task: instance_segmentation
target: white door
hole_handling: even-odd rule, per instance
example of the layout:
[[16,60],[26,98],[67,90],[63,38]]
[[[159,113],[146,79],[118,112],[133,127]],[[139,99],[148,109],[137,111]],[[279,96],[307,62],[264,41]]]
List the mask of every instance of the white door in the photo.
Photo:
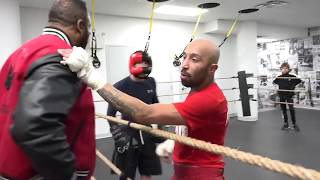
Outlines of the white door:
[[134,47],[122,46],[117,46],[110,45],[106,46],[106,51],[107,77],[107,81],[112,84],[113,84],[124,78],[129,75],[129,58],[131,54],[138,50],[138,49]]

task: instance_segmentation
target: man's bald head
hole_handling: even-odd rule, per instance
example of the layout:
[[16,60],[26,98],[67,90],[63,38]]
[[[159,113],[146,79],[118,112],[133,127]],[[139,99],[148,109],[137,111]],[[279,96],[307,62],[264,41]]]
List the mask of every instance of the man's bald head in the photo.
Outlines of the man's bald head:
[[208,62],[211,64],[218,64],[220,53],[220,51],[217,45],[211,41],[204,39],[198,39],[193,41],[187,46],[196,47],[198,47],[197,48],[203,57],[208,59]]
[[51,23],[56,23],[60,24],[64,26],[71,26],[76,24],[78,19],[83,19],[81,20],[87,21],[87,12],[86,3],[82,0],[55,0],[49,12],[48,18],[48,22]]
[[180,76],[182,84],[187,87],[191,87],[192,90],[198,90],[203,88],[207,86],[213,82],[214,74],[218,67],[217,65],[219,58],[220,52],[218,47],[212,42],[208,40],[202,39],[197,39],[188,44],[184,51],[184,58],[182,64],[181,76]]

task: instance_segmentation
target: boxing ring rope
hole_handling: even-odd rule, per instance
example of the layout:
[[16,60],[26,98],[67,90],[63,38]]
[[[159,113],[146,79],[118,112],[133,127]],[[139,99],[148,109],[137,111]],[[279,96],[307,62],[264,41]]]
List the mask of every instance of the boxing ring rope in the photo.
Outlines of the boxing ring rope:
[[232,79],[237,79],[239,77],[235,76],[231,76],[233,77],[222,77],[214,78],[215,80],[219,80]]
[[174,83],[180,83],[182,81],[163,81],[161,82],[155,82],[158,84],[162,84],[169,83],[167,84]]
[[[221,80],[230,79],[234,79],[239,78],[237,76],[233,76],[231,77],[223,77],[213,78],[216,80]],[[167,84],[174,83],[181,83],[181,81],[179,80],[175,81],[161,81],[156,83],[158,84],[162,84],[169,83]]]
[[252,89],[265,90],[272,91],[287,92],[295,92],[308,93],[308,90],[292,90],[278,89],[264,88],[254,88]]
[[105,164],[109,166],[112,170],[113,171],[118,175],[121,176],[122,174],[121,170],[117,167],[106,157],[97,149],[96,150],[96,154]]
[[[280,89],[264,88],[253,88],[253,89],[269,91],[285,92],[290,92],[305,93],[310,95],[311,97],[311,94],[318,94],[319,92],[308,90],[301,90],[303,89],[293,90]],[[266,101],[268,102],[276,104],[285,104],[289,105],[300,104],[298,103],[292,103],[277,101]],[[314,100],[310,100],[309,98],[310,103],[311,102],[316,101]],[[291,77],[290,79],[292,79]]]
[[[96,148],[96,153],[97,157],[99,157],[106,165],[110,167],[111,170],[115,172],[118,176],[122,176],[123,175],[120,169],[115,165],[105,156],[97,149]],[[127,180],[132,180],[132,179],[127,177]]]
[[282,104],[291,105],[295,105],[296,103],[280,102],[281,101],[267,101],[275,104]]
[[[250,78],[265,79],[311,79],[309,78],[290,77],[271,77],[257,76],[253,76],[251,77],[247,77]],[[233,76],[229,77],[221,77],[213,78],[216,80],[234,79],[235,79],[239,78],[236,76]],[[176,81],[165,81],[157,82],[157,84],[172,83],[178,83],[182,82],[178,80]]]
[[[166,94],[156,96],[158,97],[164,97],[169,96],[182,95],[186,95],[190,93],[188,92],[184,92],[186,93],[180,93]],[[233,88],[229,88],[221,89],[223,91],[231,90],[235,90],[239,88],[233,87]]]
[[185,95],[189,94],[189,92],[187,93],[180,93],[166,94],[156,96],[158,97],[163,97],[170,96],[181,95]]
[[249,78],[265,79],[309,79],[311,78],[306,78],[292,77],[272,77],[258,76],[254,76]]
[[153,135],[163,137],[169,139],[175,140],[177,142],[200,149],[205,151],[222,155],[235,159],[247,164],[254,165],[276,172],[288,175],[289,176],[305,180],[320,180],[320,172],[312,169],[308,169],[304,167],[282,162],[278,160],[273,160],[269,158],[242,151],[219,145],[209,143],[204,141],[191,138],[190,137],[182,136],[161,130],[146,126],[135,123],[130,123],[127,121],[117,118],[111,116],[107,116],[97,113],[96,117],[102,118],[119,124],[127,125],[132,128],[138,129],[149,133]]
[[[180,93],[166,94],[159,95],[156,97],[166,97],[171,96],[182,95],[186,95],[190,93],[188,92],[184,92],[186,93]],[[231,90],[235,90],[239,88],[235,87],[232,87],[234,88],[230,88],[220,89],[224,91]],[[104,100],[96,100],[93,102],[107,102]],[[235,100],[231,101],[227,101],[229,102],[233,102]],[[236,101],[238,101],[237,99]]]
[[228,100],[227,102],[231,103],[232,102],[237,102],[242,100],[240,99],[237,99],[233,100]]

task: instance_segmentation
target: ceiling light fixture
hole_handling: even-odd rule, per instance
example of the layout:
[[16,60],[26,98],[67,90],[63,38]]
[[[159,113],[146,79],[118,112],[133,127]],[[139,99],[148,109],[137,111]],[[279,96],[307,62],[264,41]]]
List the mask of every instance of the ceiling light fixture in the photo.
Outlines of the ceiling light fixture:
[[[169,0],[155,0],[156,3],[160,2],[164,2]],[[146,1],[153,2],[153,0],[152,0],[148,0]]]
[[219,4],[221,3],[216,3],[210,2],[212,3],[203,3],[198,5],[199,8],[207,9],[214,8],[221,5]]
[[195,8],[185,7],[169,5],[163,5],[155,9],[155,13],[162,14],[172,15],[187,16],[198,16],[199,14],[208,12],[208,10],[207,9]]
[[267,1],[267,2],[256,5],[255,8],[260,8],[258,9],[263,8],[270,8],[282,6],[288,5],[288,2],[280,0],[270,0],[272,1]]
[[252,13],[260,10],[256,8],[247,8],[249,9],[244,9],[237,12],[240,14],[247,14]]

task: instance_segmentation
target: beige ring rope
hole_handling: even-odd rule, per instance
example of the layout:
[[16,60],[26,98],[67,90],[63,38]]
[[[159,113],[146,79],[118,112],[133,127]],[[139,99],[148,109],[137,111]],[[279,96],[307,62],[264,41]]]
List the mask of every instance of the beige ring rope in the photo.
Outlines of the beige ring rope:
[[96,150],[96,155],[108,166],[113,170],[111,171],[114,171],[117,175],[121,176],[122,174],[121,170],[117,167],[107,158],[97,149]]
[[200,140],[195,139],[188,137],[182,136],[168,132],[142,125],[134,123],[130,123],[124,120],[110,116],[106,116],[101,114],[96,114],[96,117],[102,118],[119,124],[124,124],[136,129],[142,130],[151,134],[169,139],[175,140],[177,142],[210,152],[226,156],[240,161],[249,164],[259,166],[266,169],[276,172],[288,175],[289,176],[299,178],[305,180],[320,180],[320,172],[312,169],[307,169],[301,166],[294,165],[287,163],[282,162],[278,160],[273,160],[269,158],[260,156],[230,148],[219,145],[213,144]]
[[[106,165],[110,167],[111,170],[112,168],[112,172],[113,171],[119,176],[123,175],[122,174],[121,170],[115,165],[105,156],[97,149],[96,150],[96,154]],[[131,178],[127,178],[127,180],[132,180]]]

